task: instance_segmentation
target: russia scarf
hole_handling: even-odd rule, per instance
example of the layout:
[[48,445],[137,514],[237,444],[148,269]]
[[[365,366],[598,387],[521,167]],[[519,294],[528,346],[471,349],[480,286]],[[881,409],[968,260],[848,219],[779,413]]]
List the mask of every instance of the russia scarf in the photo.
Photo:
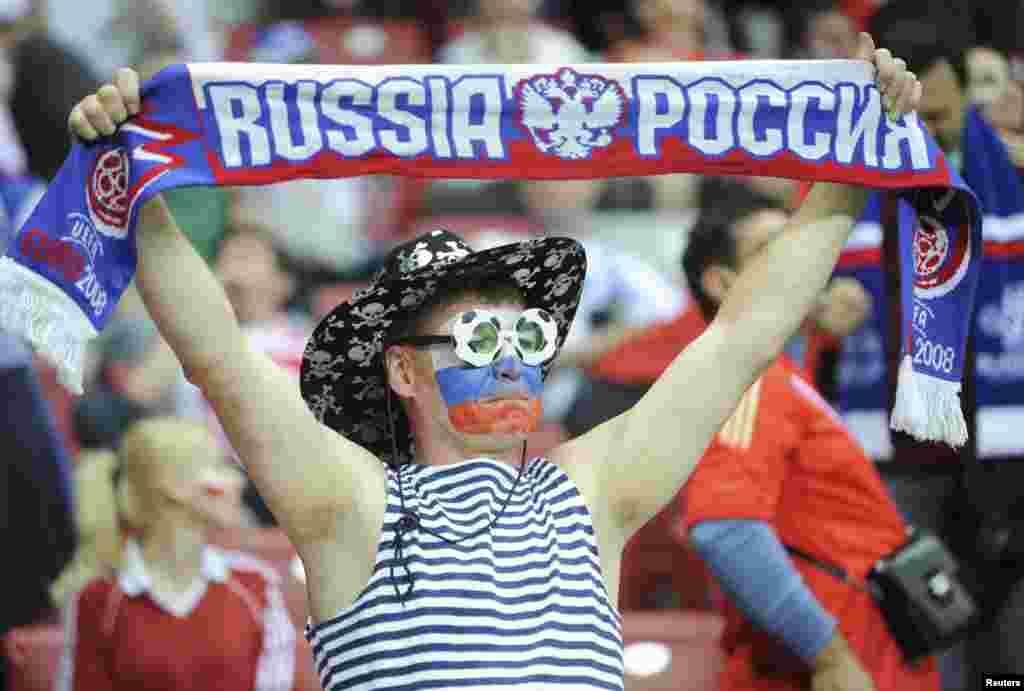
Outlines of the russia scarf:
[[923,437],[960,445],[966,438],[958,401],[964,343],[978,269],[976,201],[912,113],[894,122],[884,116],[871,65],[856,61],[719,61],[668,64],[413,66],[333,66],[212,63],[171,66],[142,86],[143,111],[121,126],[116,135],[87,146],[77,144],[0,265],[0,326],[22,334],[57,363],[66,386],[79,392],[84,345],[102,329],[135,270],[134,224],[141,204],[165,188],[201,185],[257,185],[298,178],[328,178],[382,173],[423,177],[507,179],[573,179],[679,173],[766,176],[833,181],[895,190],[918,210],[924,230],[905,239],[906,271],[916,270],[910,247],[931,243],[926,259],[918,258],[914,294],[906,296],[905,317],[909,324],[922,310],[935,315],[923,335],[937,355],[926,361],[912,362],[913,345],[908,342],[901,387],[908,414],[898,422]]
[[[976,442],[979,457],[1024,456],[1024,437],[1018,428],[1024,416],[1024,223],[1024,185],[998,135],[974,107],[967,110],[962,134],[963,178],[977,196],[983,211],[983,249],[976,308],[971,323],[975,347]],[[886,382],[886,290],[880,254],[881,236],[879,197],[875,195],[859,222],[841,258],[837,273],[856,277],[873,297],[874,311],[865,326],[844,341],[838,367],[838,405],[850,428],[873,458],[887,459],[893,451],[885,420],[889,397]],[[900,202],[897,215],[902,234],[913,228],[916,220],[912,207]],[[935,356],[919,340],[912,357],[922,360]]]

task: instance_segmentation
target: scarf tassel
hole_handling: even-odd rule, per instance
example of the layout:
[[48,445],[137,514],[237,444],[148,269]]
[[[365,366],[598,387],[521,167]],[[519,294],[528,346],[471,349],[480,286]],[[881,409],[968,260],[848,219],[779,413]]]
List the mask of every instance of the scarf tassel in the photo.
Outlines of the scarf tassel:
[[911,355],[904,355],[899,368],[896,398],[891,417],[891,429],[906,432],[919,441],[942,441],[956,448],[963,446],[967,439],[967,428],[961,407],[960,397],[961,383],[943,380],[914,370]]
[[55,365],[59,382],[77,395],[82,394],[83,362],[88,342],[99,334],[73,299],[55,285],[40,275],[6,257],[0,257],[0,321],[0,329],[22,336],[39,352]]

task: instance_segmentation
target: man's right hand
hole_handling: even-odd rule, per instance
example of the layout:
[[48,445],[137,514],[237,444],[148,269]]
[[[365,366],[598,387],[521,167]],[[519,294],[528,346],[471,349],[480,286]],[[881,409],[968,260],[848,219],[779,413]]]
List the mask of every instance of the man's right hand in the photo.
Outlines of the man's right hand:
[[874,682],[851,650],[842,634],[837,630],[832,639],[815,659],[811,687],[812,691],[877,691]]
[[112,84],[104,84],[97,92],[86,97],[73,108],[69,116],[68,123],[69,129],[73,135],[86,142],[92,141],[100,137],[114,134],[117,127],[131,116],[140,112],[141,103],[138,73],[129,68],[123,68],[117,71]]

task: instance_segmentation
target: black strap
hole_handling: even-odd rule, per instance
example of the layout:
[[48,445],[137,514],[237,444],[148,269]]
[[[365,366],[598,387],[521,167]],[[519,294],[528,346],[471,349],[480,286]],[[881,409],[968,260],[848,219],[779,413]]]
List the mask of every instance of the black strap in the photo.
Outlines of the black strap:
[[834,577],[864,592],[873,594],[872,590],[859,581],[855,579],[843,568],[835,564],[823,560],[805,551],[785,543],[782,544],[790,554],[806,561],[819,569],[828,573]]

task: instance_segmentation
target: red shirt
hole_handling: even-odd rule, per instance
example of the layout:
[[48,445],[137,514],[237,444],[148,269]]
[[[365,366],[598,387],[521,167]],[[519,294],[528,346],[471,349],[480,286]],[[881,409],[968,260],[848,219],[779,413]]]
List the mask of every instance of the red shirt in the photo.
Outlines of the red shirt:
[[126,567],[116,576],[92,580],[69,604],[65,614],[66,648],[58,688],[62,691],[108,691],[145,689],[149,691],[289,691],[294,681],[296,632],[284,604],[273,570],[259,561],[237,553],[225,553],[208,546],[204,555],[202,579],[194,590],[170,604],[156,599],[150,592],[146,572],[126,554]]
[[[623,384],[650,384],[656,380],[682,350],[708,326],[696,303],[692,302],[676,319],[655,324],[622,342],[599,359],[588,371],[591,376]],[[837,346],[836,338],[818,328],[805,327],[804,331],[807,343],[803,366],[806,373],[813,378],[819,361],[824,352]]]
[[746,393],[733,415],[715,438],[685,487],[686,529],[702,520],[747,518],[765,521],[775,529],[781,540],[846,568],[862,577],[878,558],[898,547],[906,538],[904,521],[873,465],[832,408],[814,389],[801,370],[784,356],[775,362]]
[[676,319],[653,325],[641,332],[625,340],[603,356],[587,371],[590,375],[611,381],[629,384],[653,383],[669,365],[684,347],[706,328],[706,324],[695,302],[691,303]]
[[[714,440],[679,496],[685,510],[683,525],[686,531],[697,522],[718,519],[755,519],[769,523],[782,541],[839,566],[861,581],[875,561],[906,541],[905,523],[870,460],[828,404],[820,397],[795,365],[780,357],[748,391]],[[938,689],[938,677],[933,661],[913,670],[906,666],[873,598],[797,557],[791,558],[816,599],[835,616],[846,639],[880,691]],[[725,691],[744,689],[806,689],[808,670],[779,643],[748,623],[733,604],[726,606],[727,628],[722,644],[730,655],[719,685]]]
[[[877,559],[899,546],[906,539],[905,524],[872,463],[827,402],[814,390],[805,372],[783,355],[766,371],[746,394],[705,453],[676,500],[642,530],[668,530],[681,538],[698,521],[720,519],[754,519],[768,522],[782,541],[840,566],[861,579]],[[820,603],[836,617],[847,640],[881,691],[938,689],[938,678],[933,662],[913,670],[902,664],[901,655],[871,597],[795,557],[793,562]],[[790,691],[809,688],[808,669],[776,641],[746,622],[737,607],[726,606],[727,628],[722,645],[730,654],[718,684],[723,691],[757,690]],[[618,357],[629,362],[614,374],[651,382],[706,326],[694,307],[678,319],[653,328],[623,346]],[[630,555],[628,549],[622,571],[629,572],[644,555]]]

